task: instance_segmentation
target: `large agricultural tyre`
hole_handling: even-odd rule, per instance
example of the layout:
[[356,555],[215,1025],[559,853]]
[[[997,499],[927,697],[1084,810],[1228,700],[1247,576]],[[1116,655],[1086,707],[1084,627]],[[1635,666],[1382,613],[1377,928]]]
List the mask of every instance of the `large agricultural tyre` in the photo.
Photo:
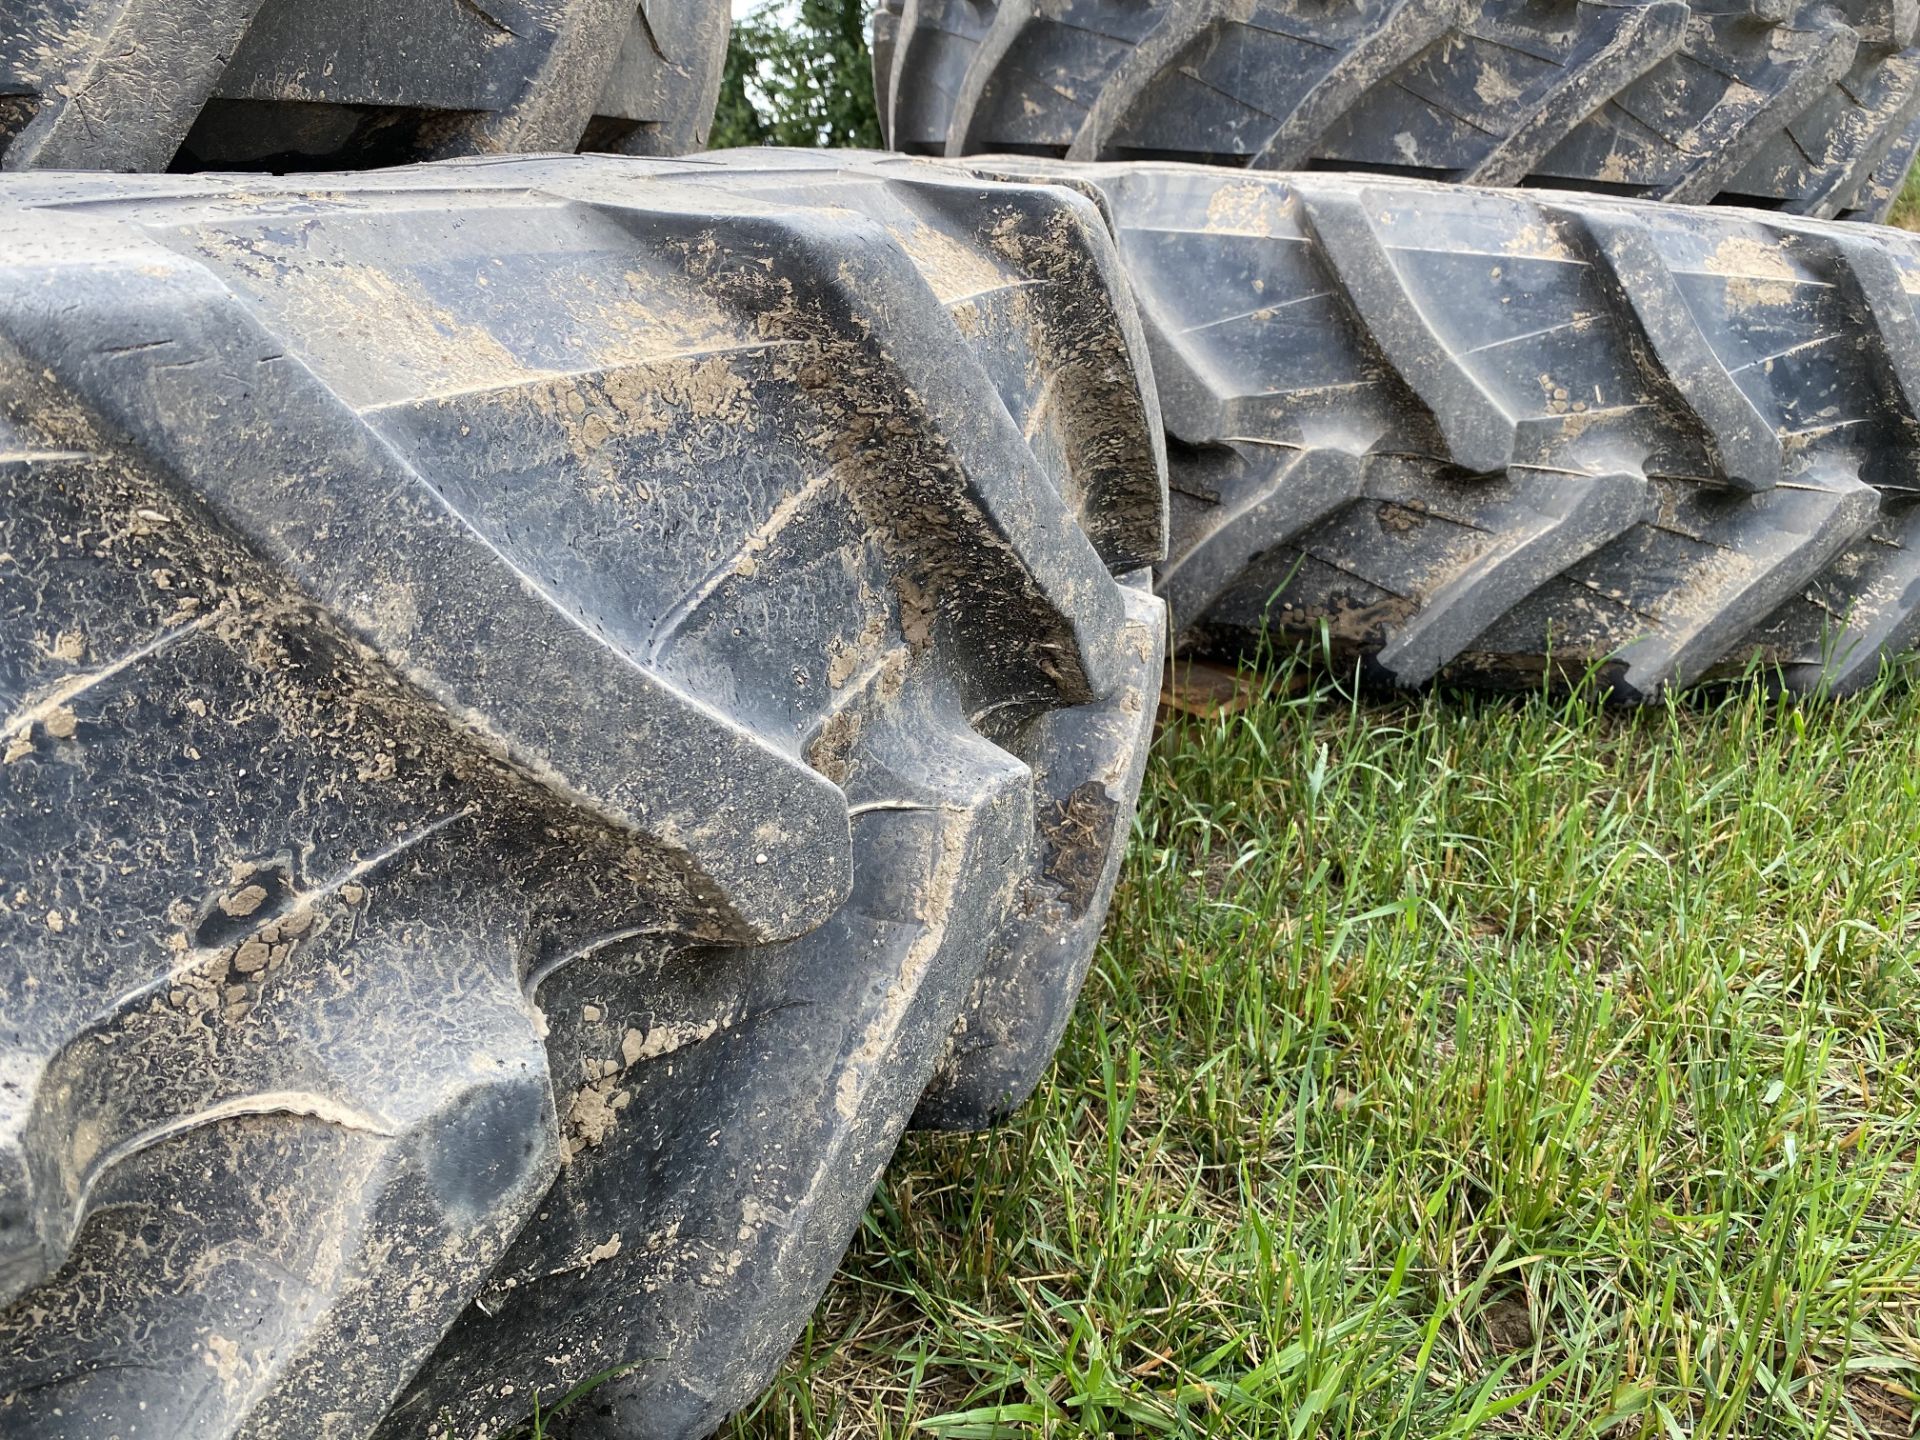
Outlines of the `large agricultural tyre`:
[[1087,965],[1136,799],[1164,646],[1163,608],[1144,583],[1165,542],[1165,467],[1138,328],[1097,210],[1077,194],[907,166],[737,153],[701,163],[603,157],[460,162],[320,180],[16,175],[0,187],[0,1433],[50,1440],[347,1440],[493,1436],[580,1383],[612,1372],[564,1433],[605,1438],[703,1435],[766,1382],[824,1287],[904,1126],[989,1124],[1032,1088]]
[[1015,153],[1081,160],[1175,159],[1271,170],[1339,168],[1496,186],[1539,184],[1690,202],[1728,200],[1822,217],[1885,214],[1885,171],[1913,159],[1909,128],[1920,114],[1920,57],[1913,0],[1373,0],[1329,6],[1314,0],[891,0],[875,22],[876,85],[885,132],[894,148],[925,154]]
[[1920,613],[1920,240],[1901,231],[1733,210],[1338,175],[1256,176],[1185,165],[1074,166],[1019,161],[994,164],[1080,184],[1110,215],[1146,326],[1169,444],[1174,536],[1158,581],[1182,649],[1245,656],[1274,641],[1324,645],[1374,678],[1406,687],[1437,680],[1504,688],[1591,675],[1623,701],[1760,666],[1792,690],[1848,691],[1913,645]]
[[716,104],[730,22],[726,0],[309,0],[0,0],[0,168],[140,171],[211,168],[311,169],[482,154],[590,149],[649,155],[676,155],[704,146]]

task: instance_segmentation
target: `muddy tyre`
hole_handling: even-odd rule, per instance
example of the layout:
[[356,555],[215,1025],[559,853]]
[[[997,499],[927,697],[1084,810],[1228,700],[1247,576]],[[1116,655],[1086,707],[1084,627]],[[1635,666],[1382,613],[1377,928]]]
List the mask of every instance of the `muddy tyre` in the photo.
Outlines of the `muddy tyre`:
[[493,1436],[591,1376],[616,1375],[569,1418],[572,1436],[699,1436],[763,1385],[824,1287],[904,1126],[989,1124],[1033,1087],[1086,968],[1136,800],[1165,631],[1143,571],[1164,551],[1164,469],[1141,343],[1098,212],[1072,192],[737,151],[724,164],[594,158],[458,163],[300,182],[17,175],[0,188],[0,1017],[0,1431],[50,1440]]
[[1762,0],[1718,5],[1707,0],[1374,0],[1332,8],[1299,0],[892,0],[875,23],[876,87],[889,144],[917,154],[1015,153],[1086,160],[1175,159],[1274,170],[1345,168],[1498,186],[1527,183],[1692,202],[1731,200],[1821,217],[1885,214],[1887,168],[1913,159],[1904,137],[1920,111],[1920,50],[1914,49],[1916,8],[1909,0]]
[[705,145],[717,97],[729,27],[728,9],[720,0],[486,0],[10,0],[0,31],[0,166],[9,169],[152,170],[214,168],[314,169],[478,154],[589,149],[651,155],[678,155]]
[[1920,244],[1901,231],[1726,210],[1338,176],[1243,176],[1195,166],[1028,166],[1027,171],[1075,178],[1110,214],[1142,310],[1169,439],[1174,538],[1158,581],[1183,648],[1242,656],[1271,643],[1306,643],[1391,684],[1538,685],[1542,674],[1597,679],[1621,700],[1758,667],[1792,690],[1855,689],[1911,646],[1920,623],[1920,515],[1912,475],[1920,457]]

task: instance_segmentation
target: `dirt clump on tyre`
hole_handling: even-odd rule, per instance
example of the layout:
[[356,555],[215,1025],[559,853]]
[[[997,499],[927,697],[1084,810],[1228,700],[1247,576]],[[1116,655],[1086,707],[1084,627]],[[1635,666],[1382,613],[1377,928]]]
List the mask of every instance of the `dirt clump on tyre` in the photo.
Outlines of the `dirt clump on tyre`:
[[914,153],[1008,153],[1087,160],[1174,159],[1271,170],[1350,169],[1488,185],[1574,187],[1693,203],[1727,199],[1811,215],[1884,217],[1920,141],[1920,51],[1914,48],[1917,8],[1906,0],[1757,0],[1723,5],[1704,0],[1369,0],[1343,7],[1288,0],[891,0],[874,21],[876,87],[889,144]]
[[1457,683],[1501,687],[1592,677],[1623,701],[1760,667],[1771,680],[1801,691],[1856,689],[1911,647],[1920,624],[1920,517],[1911,476],[1920,446],[1920,249],[1904,232],[1749,212],[1340,175],[1265,176],[1178,165],[1081,166],[1010,162],[993,170],[1075,182],[1110,216],[1146,324],[1170,451],[1174,537],[1157,579],[1183,649],[1248,656],[1273,643],[1308,645],[1387,684]]
[[716,102],[731,21],[720,0],[485,0],[21,0],[0,27],[0,168],[134,170],[263,168],[286,170],[389,164],[462,155],[589,149],[649,155],[679,155],[705,144]]
[[0,1431],[46,1439],[495,1435],[592,1376],[615,1375],[567,1418],[570,1436],[703,1435],[765,1384],[824,1287],[904,1126],[987,1124],[1032,1088],[1086,968],[1136,799],[1165,631],[1143,573],[1164,550],[1164,469],[1140,332],[1095,208],[1071,192],[822,157],[737,154],[696,164],[611,157],[458,163],[318,181],[16,176],[0,189],[0,936]]

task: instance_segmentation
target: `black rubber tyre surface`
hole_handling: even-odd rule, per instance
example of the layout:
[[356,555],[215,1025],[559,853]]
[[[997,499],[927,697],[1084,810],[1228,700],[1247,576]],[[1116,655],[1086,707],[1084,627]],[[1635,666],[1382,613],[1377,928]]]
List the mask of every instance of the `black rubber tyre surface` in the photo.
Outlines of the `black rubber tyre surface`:
[[1181,645],[1200,652],[1248,654],[1269,637],[1321,643],[1394,684],[1537,685],[1544,670],[1577,677],[1595,669],[1616,696],[1633,700],[1762,664],[1794,690],[1857,688],[1910,646],[1920,622],[1920,239],[1899,231],[1733,210],[1328,175],[1265,176],[1178,165],[1083,166],[1006,162],[1006,171],[1073,179],[1108,210],[1143,313],[1169,439],[1174,535],[1159,580]]
[[1175,159],[1275,170],[1322,168],[1380,171],[1475,184],[1570,186],[1686,202],[1732,200],[1821,217],[1881,218],[1916,148],[1909,130],[1920,111],[1920,62],[1913,0],[1372,0],[1330,7],[1312,0],[891,0],[875,21],[876,88],[890,145],[918,154],[1008,152],[1082,160]]
[[590,149],[649,155],[678,155],[704,146],[716,104],[730,22],[723,0],[326,0],[6,0],[0,4],[0,166],[9,169],[311,169],[479,154]]
[[46,1440],[492,1436],[583,1380],[628,1365],[569,1420],[569,1436],[698,1436],[756,1393],[812,1310],[904,1126],[989,1124],[1035,1084],[1086,969],[1130,825],[1161,666],[1165,623],[1144,571],[1165,549],[1165,472],[1140,335],[1096,209],[1068,190],[988,183],[920,164],[737,152],[698,162],[596,158],[462,162],[317,181],[17,176],[0,186],[0,615],[0,1432]]

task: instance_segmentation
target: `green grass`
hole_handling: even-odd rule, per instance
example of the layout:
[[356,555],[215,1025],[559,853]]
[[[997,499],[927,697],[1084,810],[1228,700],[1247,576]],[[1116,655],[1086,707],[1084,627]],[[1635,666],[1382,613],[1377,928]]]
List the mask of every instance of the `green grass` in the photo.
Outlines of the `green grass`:
[[736,1431],[744,1437],[1157,1433],[1284,1436],[1908,1436],[1920,1377],[1920,1210],[1916,1210],[1916,1029],[1920,1029],[1920,690],[1896,687],[1842,704],[1797,706],[1746,687],[1723,702],[1614,714],[1578,698],[1353,704],[1284,675],[1244,713],[1163,732],[1106,942],[1050,1081],[1011,1125],[982,1137],[912,1137],[896,1161],[842,1272],[777,1386]]
[[1910,230],[1920,229],[1920,164],[1916,164],[1907,174],[1887,218],[1887,224]]

